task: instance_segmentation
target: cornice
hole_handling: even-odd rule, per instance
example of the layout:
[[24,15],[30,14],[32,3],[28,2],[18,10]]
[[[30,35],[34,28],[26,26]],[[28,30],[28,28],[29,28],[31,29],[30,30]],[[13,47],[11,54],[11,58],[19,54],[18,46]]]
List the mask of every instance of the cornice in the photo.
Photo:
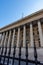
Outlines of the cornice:
[[0,29],[0,33],[1,31],[2,30],[6,28],[10,27],[21,22],[31,18],[32,17],[37,16],[39,14],[43,13],[43,9],[40,10],[27,16],[23,18],[12,23],[1,28]]

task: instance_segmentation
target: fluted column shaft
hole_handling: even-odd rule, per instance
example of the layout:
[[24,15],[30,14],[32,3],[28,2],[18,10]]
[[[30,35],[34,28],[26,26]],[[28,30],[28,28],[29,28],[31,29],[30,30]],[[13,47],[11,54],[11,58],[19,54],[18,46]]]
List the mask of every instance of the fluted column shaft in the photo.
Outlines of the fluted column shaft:
[[26,26],[24,24],[23,31],[23,47],[26,47]]
[[5,33],[3,33],[1,43],[1,47],[4,43],[2,42],[4,41]]
[[39,20],[38,22],[38,28],[39,32],[40,42],[42,48],[43,46],[43,42],[42,31],[41,24]]
[[0,46],[1,46],[2,34],[0,34]]
[[15,28],[13,32],[12,42],[12,46],[10,47],[14,47],[14,43],[15,37]]
[[9,35],[7,47],[9,47],[9,46],[11,39],[10,41],[11,37],[11,32],[10,30]]
[[18,32],[17,39],[17,47],[19,47],[20,41],[20,28],[18,28]]
[[33,46],[33,32],[32,23],[30,23],[30,42],[32,48]]
[[6,44],[8,32],[6,32],[4,44],[4,48],[6,45]]

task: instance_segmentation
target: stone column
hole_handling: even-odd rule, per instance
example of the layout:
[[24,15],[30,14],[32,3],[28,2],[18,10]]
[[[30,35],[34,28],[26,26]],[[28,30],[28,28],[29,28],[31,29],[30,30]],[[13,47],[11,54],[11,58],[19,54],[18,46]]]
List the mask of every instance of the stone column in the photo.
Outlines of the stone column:
[[30,41],[31,47],[34,47],[33,40],[33,32],[32,23],[30,23]]
[[23,31],[23,47],[26,47],[26,26],[24,24]]
[[43,42],[42,31],[41,24],[39,20],[38,22],[38,28],[39,32],[40,42],[42,48],[43,46]]
[[11,30],[9,33],[8,42],[7,46],[8,48],[10,43],[11,39],[10,41],[11,37]]
[[18,28],[18,32],[17,39],[17,47],[19,47],[20,41],[20,28]]
[[1,47],[2,47],[4,39],[5,33],[3,33],[1,43]]
[[12,43],[12,46],[10,47],[14,47],[14,43],[15,37],[15,28],[13,31]]
[[1,41],[2,34],[0,34],[0,39]]
[[4,46],[5,48],[6,44],[8,32],[6,32],[5,40],[4,42]]
[[2,34],[0,34],[0,46],[1,46]]

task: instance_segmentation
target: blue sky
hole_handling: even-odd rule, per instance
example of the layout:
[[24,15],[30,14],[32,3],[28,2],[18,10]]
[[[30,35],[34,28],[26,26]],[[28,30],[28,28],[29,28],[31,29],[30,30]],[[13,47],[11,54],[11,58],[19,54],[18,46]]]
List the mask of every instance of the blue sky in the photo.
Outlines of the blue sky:
[[24,18],[26,16],[41,9],[43,9],[43,0],[0,0],[0,28],[9,24],[13,22],[17,21],[17,20],[22,18],[22,14]]

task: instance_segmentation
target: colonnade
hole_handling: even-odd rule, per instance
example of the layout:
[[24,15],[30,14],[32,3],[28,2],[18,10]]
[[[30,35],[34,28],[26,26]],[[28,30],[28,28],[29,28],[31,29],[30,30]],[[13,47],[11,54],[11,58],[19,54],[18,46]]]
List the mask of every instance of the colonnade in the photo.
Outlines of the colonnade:
[[[4,48],[7,42],[7,47],[9,47],[9,43],[11,42],[11,47],[14,47],[15,42],[14,44],[15,37],[16,29],[15,27],[13,30],[13,34],[11,29],[10,31],[9,29],[9,34],[8,36],[8,31],[6,31],[6,35],[4,31],[2,35],[1,39],[2,37],[0,45],[1,47],[3,43],[4,46]],[[38,24],[38,28],[40,41],[41,47],[43,47],[43,40],[42,31],[41,24],[40,20],[36,23]],[[31,22],[29,26],[30,26],[30,44],[32,48],[34,46],[33,33],[33,26]],[[24,25],[23,28],[23,47],[26,47],[26,25]],[[18,27],[17,35],[17,39],[16,42],[17,40],[16,46],[19,47],[20,43],[20,35],[21,35],[20,31],[20,27]],[[12,41],[11,38],[11,34],[12,36]],[[8,37],[8,41],[7,39]]]

